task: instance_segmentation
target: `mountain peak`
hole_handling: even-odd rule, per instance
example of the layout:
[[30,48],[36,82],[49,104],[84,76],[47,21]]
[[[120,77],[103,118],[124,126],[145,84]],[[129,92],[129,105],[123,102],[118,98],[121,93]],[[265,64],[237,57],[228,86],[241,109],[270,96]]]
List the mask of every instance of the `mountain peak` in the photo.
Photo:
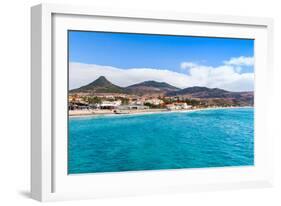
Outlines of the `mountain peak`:
[[152,80],[147,80],[149,81],[145,81],[137,84],[135,84],[128,87],[138,87],[143,86],[148,87],[163,88],[175,90],[177,90],[179,89],[165,82],[160,82]]
[[90,85],[101,86],[107,85],[112,83],[111,82],[107,80],[105,76],[100,76],[100,77],[96,79],[96,80],[91,83],[90,84]]
[[105,76],[100,76],[100,77],[95,80],[107,80]]
[[141,83],[165,83],[163,82],[158,82],[154,80],[148,80]]
[[111,83],[111,82],[107,80],[105,76],[101,76],[89,84],[81,87],[77,89],[71,90],[74,92],[89,92],[106,93],[122,93],[123,91],[124,90],[120,87]]

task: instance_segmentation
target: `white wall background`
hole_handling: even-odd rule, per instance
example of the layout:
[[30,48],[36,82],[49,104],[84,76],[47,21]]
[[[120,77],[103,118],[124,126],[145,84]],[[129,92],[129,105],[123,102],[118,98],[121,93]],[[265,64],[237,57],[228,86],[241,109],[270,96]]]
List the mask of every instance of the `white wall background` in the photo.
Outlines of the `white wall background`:
[[[29,160],[30,140],[30,70],[30,6],[47,1],[25,0],[1,0],[0,15],[1,28],[0,37],[0,86],[1,90],[0,97],[0,188],[0,205],[38,205],[38,202],[28,199],[30,162]],[[214,14],[225,14],[249,16],[258,16],[273,17],[275,21],[275,67],[276,73],[275,77],[276,93],[276,119],[273,120],[278,128],[281,116],[280,108],[281,84],[281,65],[279,60],[281,59],[281,16],[279,0],[234,0],[230,1],[224,0],[166,0],[105,0],[101,1],[95,0],[54,0],[48,2],[106,6],[108,7],[162,11],[173,11]],[[275,167],[276,187],[269,189],[257,189],[233,191],[225,191],[170,195],[162,195],[139,197],[131,197],[110,199],[88,200],[70,202],[48,203],[46,204],[73,205],[148,205],[236,205],[281,205],[281,166],[281,150],[280,131],[275,137]]]

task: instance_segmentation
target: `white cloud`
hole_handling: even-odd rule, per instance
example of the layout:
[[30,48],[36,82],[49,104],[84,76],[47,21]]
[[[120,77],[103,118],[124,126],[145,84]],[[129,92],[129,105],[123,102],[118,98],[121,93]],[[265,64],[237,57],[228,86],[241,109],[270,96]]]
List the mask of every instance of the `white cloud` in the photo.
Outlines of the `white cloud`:
[[243,66],[253,66],[254,64],[254,57],[250,57],[240,56],[241,57],[236,57],[229,59],[231,60],[225,61],[224,60],[224,64],[228,65]]
[[253,90],[254,82],[254,74],[252,73],[241,73],[243,74],[238,73],[234,67],[226,65],[225,65],[214,68],[215,67],[211,67],[201,66],[194,68],[190,69],[190,75],[193,80],[197,80],[196,84],[209,87],[212,88],[219,88],[231,91],[251,91]]
[[197,64],[193,62],[182,62],[180,66],[182,70],[183,69],[189,69],[197,66]]
[[240,73],[234,65],[224,65],[217,67],[213,67],[194,64],[189,64],[189,73],[180,73],[168,70],[155,69],[151,68],[137,68],[125,69],[113,67],[90,64],[76,63],[70,63],[69,70],[69,81],[70,89],[76,88],[89,83],[101,76],[105,76],[108,80],[117,85],[122,86],[127,86],[145,81],[152,80],[163,82],[166,82],[176,87],[183,88],[194,86],[205,86],[211,88],[219,88],[231,91],[253,91],[254,73]]
[[123,69],[107,66],[96,65],[92,64],[74,63],[70,63],[69,70],[69,83],[70,89],[79,87],[86,84],[90,83],[96,79],[100,76],[104,76],[110,81],[115,84],[119,86],[123,86],[123,87],[149,80],[153,80],[157,81],[166,82],[172,85],[182,88],[188,86],[192,86],[192,81],[187,75],[175,72],[168,70],[164,70],[148,68],[139,68]]

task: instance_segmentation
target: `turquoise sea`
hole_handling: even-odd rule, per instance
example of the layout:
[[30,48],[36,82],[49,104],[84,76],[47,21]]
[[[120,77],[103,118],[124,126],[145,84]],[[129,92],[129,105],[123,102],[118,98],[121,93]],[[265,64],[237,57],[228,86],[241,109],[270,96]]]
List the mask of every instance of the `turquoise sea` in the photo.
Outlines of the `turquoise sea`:
[[132,171],[189,168],[200,168],[232,166],[245,166],[254,164],[254,108],[232,108],[230,109],[220,109],[185,112],[175,112],[152,114],[148,114],[90,117],[69,117],[69,124],[68,151],[68,174],[86,173]]

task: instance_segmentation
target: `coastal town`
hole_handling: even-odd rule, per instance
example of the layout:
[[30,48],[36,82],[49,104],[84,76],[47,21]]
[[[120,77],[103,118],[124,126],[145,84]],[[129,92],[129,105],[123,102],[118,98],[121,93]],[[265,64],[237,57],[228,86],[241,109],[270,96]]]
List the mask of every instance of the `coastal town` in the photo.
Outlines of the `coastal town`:
[[72,90],[70,90],[68,100],[69,116],[86,115],[95,115],[118,114],[126,114],[147,113],[156,112],[183,111],[206,108],[223,107],[252,106],[253,100],[251,93],[233,93],[222,90],[205,88],[201,87],[189,88],[183,92],[177,88],[162,82],[149,81],[134,85],[124,89],[113,84],[104,77],[101,77],[88,85]]
[[171,98],[168,99],[164,97],[133,97],[130,95],[122,95],[118,96],[106,94],[97,96],[87,96],[75,94],[69,96],[69,115],[76,115],[113,114],[128,114],[132,113],[153,112],[167,111],[180,110],[188,110],[196,107],[190,105],[185,102],[181,101]]

